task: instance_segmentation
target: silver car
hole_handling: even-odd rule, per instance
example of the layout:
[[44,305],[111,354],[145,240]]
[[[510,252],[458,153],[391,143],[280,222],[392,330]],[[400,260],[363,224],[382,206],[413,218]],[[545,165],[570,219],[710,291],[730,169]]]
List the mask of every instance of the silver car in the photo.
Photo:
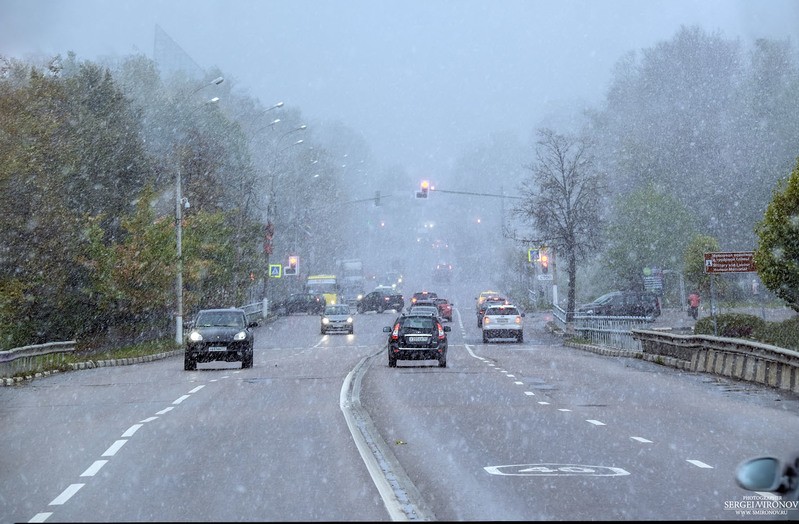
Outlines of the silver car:
[[486,343],[495,338],[514,339],[518,342],[523,342],[523,319],[524,313],[520,311],[518,307],[508,304],[497,304],[488,306],[482,319],[482,334],[483,342]]
[[335,304],[326,306],[321,318],[321,326],[319,327],[323,336],[329,332],[338,332],[354,334],[354,320],[348,304]]

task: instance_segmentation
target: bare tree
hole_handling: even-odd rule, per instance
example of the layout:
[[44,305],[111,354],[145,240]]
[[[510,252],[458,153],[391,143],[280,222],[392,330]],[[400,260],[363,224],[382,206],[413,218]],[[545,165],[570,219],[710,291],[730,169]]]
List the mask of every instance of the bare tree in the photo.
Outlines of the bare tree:
[[551,247],[560,257],[566,260],[568,280],[567,322],[572,320],[575,308],[577,263],[595,250],[598,243],[600,223],[600,205],[605,191],[604,176],[598,172],[587,140],[576,136],[559,134],[548,128],[538,129],[535,163],[527,167],[533,175],[520,185],[521,203],[513,209],[514,215],[530,223],[535,234],[524,242]]

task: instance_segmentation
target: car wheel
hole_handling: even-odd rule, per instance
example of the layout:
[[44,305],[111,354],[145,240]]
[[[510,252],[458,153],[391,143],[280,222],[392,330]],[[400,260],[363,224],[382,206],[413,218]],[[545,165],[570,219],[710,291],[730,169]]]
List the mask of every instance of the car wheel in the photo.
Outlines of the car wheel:
[[521,343],[524,341],[523,332],[520,332],[517,336],[517,342]]
[[489,338],[488,337],[484,332],[482,336],[483,342],[483,343],[487,343],[489,342]]
[[388,359],[388,363],[389,367],[397,367],[397,359],[390,354],[389,353]]
[[246,352],[242,360],[242,369],[247,368],[252,368],[253,366],[254,355],[252,350],[251,350],[247,352]]
[[381,305],[377,307],[377,313],[383,313],[384,311],[384,309],[382,305]]
[[184,370],[189,371],[197,370],[196,369],[196,361],[194,357],[188,353],[185,353],[184,358]]
[[354,328],[352,328],[349,330],[349,334],[354,334]]
[[447,366],[447,362],[446,355],[443,356],[438,359],[439,365],[439,367],[446,368]]
[[320,333],[322,334],[320,335],[325,335],[326,333],[326,332],[323,328]]

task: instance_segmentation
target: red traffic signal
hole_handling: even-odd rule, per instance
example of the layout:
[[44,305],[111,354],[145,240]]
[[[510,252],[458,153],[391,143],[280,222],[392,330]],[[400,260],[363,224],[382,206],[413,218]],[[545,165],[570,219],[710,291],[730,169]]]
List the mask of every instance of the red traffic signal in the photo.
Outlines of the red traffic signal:
[[417,198],[427,198],[430,186],[430,182],[427,180],[423,180],[420,186],[420,190],[416,195]]

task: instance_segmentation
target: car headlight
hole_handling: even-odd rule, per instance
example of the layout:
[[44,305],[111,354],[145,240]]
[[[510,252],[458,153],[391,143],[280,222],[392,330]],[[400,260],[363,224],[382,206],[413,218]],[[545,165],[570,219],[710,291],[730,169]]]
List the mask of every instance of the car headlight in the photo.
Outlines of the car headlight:
[[328,318],[324,317],[323,319],[322,317],[322,323],[325,324],[329,324],[329,322],[330,322]]
[[196,331],[192,331],[189,336],[189,340],[193,342],[199,342],[203,340],[203,339],[202,335],[198,332]]
[[347,323],[353,323],[353,319],[352,317],[348,317],[347,319]]
[[245,331],[240,331],[242,332],[239,332],[232,338],[236,341],[246,340],[247,334]]

